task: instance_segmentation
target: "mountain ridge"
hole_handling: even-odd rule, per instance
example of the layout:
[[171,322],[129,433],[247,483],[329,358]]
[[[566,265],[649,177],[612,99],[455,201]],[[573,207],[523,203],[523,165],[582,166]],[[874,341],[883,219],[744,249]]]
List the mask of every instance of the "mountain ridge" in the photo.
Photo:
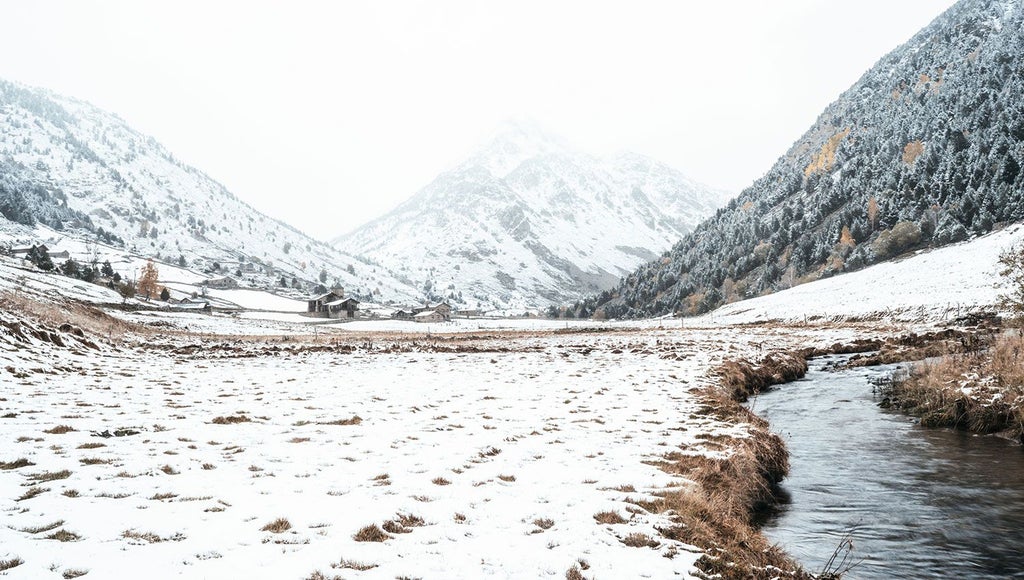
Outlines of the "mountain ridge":
[[921,247],[939,247],[991,231],[998,224],[1024,220],[1020,164],[1024,157],[1024,91],[1022,10],[1018,2],[961,0],[905,43],[886,55],[823,111],[809,130],[758,180],[658,260],[649,262],[627,276],[618,287],[573,304],[568,310],[574,316],[640,317],[672,313],[693,314],[706,312],[722,304],[783,289],[807,281],[855,270]]

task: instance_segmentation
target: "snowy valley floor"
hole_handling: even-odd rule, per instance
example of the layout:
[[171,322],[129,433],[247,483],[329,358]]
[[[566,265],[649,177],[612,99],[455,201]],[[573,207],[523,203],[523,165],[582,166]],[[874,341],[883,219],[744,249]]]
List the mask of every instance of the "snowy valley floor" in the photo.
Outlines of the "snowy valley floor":
[[[319,570],[328,578],[562,578],[575,565],[589,578],[689,577],[700,551],[657,533],[672,522],[636,506],[668,488],[685,488],[693,483],[650,464],[670,452],[727,456],[732,438],[747,436],[747,426],[718,419],[703,410],[694,389],[716,383],[715,369],[724,359],[758,358],[768,350],[827,345],[865,335],[865,327],[774,327],[494,333],[479,336],[397,337],[392,335],[280,337],[243,340],[151,335],[136,346],[99,342],[94,350],[73,333],[61,334],[60,345],[26,331],[19,338],[9,315],[0,363],[0,561],[23,562],[5,572],[11,578],[69,578],[83,572],[94,578],[307,578]],[[383,542],[357,541],[360,530],[373,525],[389,530]],[[623,523],[600,523],[595,515],[614,511]]]

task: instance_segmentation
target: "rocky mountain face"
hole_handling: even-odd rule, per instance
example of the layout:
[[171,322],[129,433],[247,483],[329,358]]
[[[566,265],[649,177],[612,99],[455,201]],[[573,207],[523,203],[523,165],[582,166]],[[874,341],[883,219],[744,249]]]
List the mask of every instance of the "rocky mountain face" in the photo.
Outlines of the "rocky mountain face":
[[473,307],[520,308],[563,302],[614,286],[621,277],[645,261],[654,258],[724,203],[727,195],[692,181],[670,167],[641,155],[625,154],[605,159],[583,154],[529,122],[510,122],[465,162],[445,172],[389,214],[332,241],[343,251],[375,260],[436,297]]
[[907,42],[882,59],[823,113],[812,128],[761,178],[657,260],[644,264],[614,289],[574,304],[571,315],[640,316],[704,312],[721,304],[783,289],[800,283],[853,270],[921,248],[947,245],[1024,218],[1024,5],[1016,0],[962,0]]
[[384,269],[337,250],[253,209],[199,170],[181,163],[153,139],[137,133],[122,120],[87,103],[0,80],[0,214],[9,221],[31,226],[39,222],[74,236],[95,237],[133,253],[208,272],[214,264],[221,266],[220,275],[242,272],[245,284],[280,288],[282,283],[299,292],[315,284],[341,285],[363,299],[408,301],[422,299],[422,293],[399,281]]

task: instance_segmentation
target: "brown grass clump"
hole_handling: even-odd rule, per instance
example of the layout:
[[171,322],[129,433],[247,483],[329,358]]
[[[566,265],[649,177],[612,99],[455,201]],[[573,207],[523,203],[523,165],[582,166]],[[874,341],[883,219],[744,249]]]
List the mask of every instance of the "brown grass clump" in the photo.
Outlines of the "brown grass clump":
[[28,475],[27,479],[38,482],[54,481],[68,478],[73,472],[66,470],[55,472],[42,472]]
[[354,415],[353,417],[345,419],[338,419],[333,421],[323,422],[318,422],[317,425],[324,425],[347,426],[356,425],[360,424],[364,420],[357,415]]
[[292,528],[292,526],[289,520],[285,518],[278,518],[261,527],[261,531],[276,533],[282,533]]
[[106,444],[98,442],[90,442],[88,443],[84,443],[78,446],[77,449],[94,449],[99,448],[106,447]]
[[549,518],[536,518],[532,523],[539,528],[545,530],[549,529],[554,526],[554,521]]
[[644,533],[631,533],[620,541],[625,545],[631,547],[645,547],[656,548],[660,546],[660,543]]
[[52,523],[40,526],[32,527],[21,528],[19,531],[30,534],[36,534],[51,531],[58,528],[64,524],[64,520],[59,520]]
[[76,431],[77,430],[68,425],[59,425],[43,431],[44,433],[51,434],[63,434]]
[[770,390],[772,386],[792,381],[801,378],[806,374],[808,366],[805,357],[800,353],[775,353],[767,355],[757,366],[745,360],[730,360],[722,364],[718,370],[722,385],[729,389],[731,397],[740,402],[746,401],[749,396]]
[[566,571],[565,578],[567,580],[587,580],[583,574],[579,565],[575,564]]
[[11,470],[34,465],[36,464],[30,461],[25,458],[21,458],[8,462],[0,461],[0,470]]
[[[807,364],[801,355],[778,354],[767,357],[758,367],[745,363],[727,363],[720,368],[721,388],[698,391],[704,405],[702,411],[721,420],[747,426],[747,437],[715,440],[715,444],[731,452],[726,458],[671,452],[651,463],[670,473],[679,474],[694,482],[694,486],[662,492],[656,501],[630,501],[650,512],[671,514],[672,526],[657,530],[666,538],[697,546],[706,553],[695,564],[703,574],[727,580],[784,576],[789,578],[806,579],[811,577],[779,548],[771,544],[755,527],[753,519],[756,513],[774,504],[776,485],[789,470],[788,453],[782,440],[768,430],[768,423],[738,403],[737,399],[745,398],[751,385],[760,388],[803,375]],[[651,545],[638,537],[628,541],[641,545]]]
[[442,477],[437,477],[432,480],[432,482],[436,485],[443,486],[450,485],[451,483],[452,482]]
[[62,577],[67,580],[80,577],[88,574],[88,570],[80,569],[67,569],[62,573]]
[[380,527],[375,524],[371,524],[360,529],[353,536],[353,540],[360,542],[384,542],[392,537],[383,531]]
[[113,463],[111,459],[95,458],[82,458],[79,460],[82,465],[101,465]]
[[243,414],[227,416],[221,416],[215,417],[212,421],[213,424],[226,425],[251,422],[251,419],[247,416]]
[[339,562],[331,564],[331,567],[337,569],[350,569],[360,571],[366,571],[378,567],[378,564],[368,564],[342,558],[341,558]]
[[45,539],[56,540],[62,542],[74,542],[83,539],[78,534],[61,529],[45,537]]
[[5,560],[0,560],[0,571],[5,571],[13,568],[23,564],[25,562],[19,557],[15,557]]
[[150,543],[158,543],[168,541],[181,541],[187,538],[183,534],[179,533],[174,534],[168,537],[163,537],[151,532],[139,532],[133,529],[130,529],[123,532],[121,537],[132,540],[143,541]]
[[498,475],[498,477],[501,481],[508,482],[515,482],[517,478],[513,475]]
[[50,489],[36,486],[30,488],[15,501],[24,501],[33,498],[46,492],[50,491]]
[[987,350],[947,354],[936,361],[920,362],[906,378],[881,387],[882,406],[896,408],[921,418],[921,424],[927,427],[949,427],[983,434],[996,433],[1024,442],[1024,337],[1004,335],[996,339]]
[[382,527],[383,531],[393,534],[399,534],[408,533],[412,532],[412,529],[404,526],[399,522],[395,520],[388,520],[383,523],[381,527]]
[[613,511],[604,511],[594,514],[594,519],[600,524],[622,524],[628,521],[617,512]]
[[79,495],[80,495],[78,491],[74,489],[67,489],[62,492],[62,495],[66,497],[73,498],[79,497]]

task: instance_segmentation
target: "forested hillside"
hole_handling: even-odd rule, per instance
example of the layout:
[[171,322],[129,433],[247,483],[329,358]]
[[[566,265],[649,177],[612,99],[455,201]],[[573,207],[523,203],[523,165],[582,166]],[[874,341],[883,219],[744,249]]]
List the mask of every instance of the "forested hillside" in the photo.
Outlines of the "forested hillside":
[[[759,180],[663,255],[624,278],[618,288],[572,305],[568,316],[638,317],[676,312],[699,313],[731,301],[752,297],[884,261],[916,248],[947,245],[1024,218],[1024,176],[1020,175],[1024,154],[1024,11],[1018,1],[962,0],[905,44],[885,57],[823,112],[812,128]],[[857,42],[855,37],[837,37],[837,42]]]

